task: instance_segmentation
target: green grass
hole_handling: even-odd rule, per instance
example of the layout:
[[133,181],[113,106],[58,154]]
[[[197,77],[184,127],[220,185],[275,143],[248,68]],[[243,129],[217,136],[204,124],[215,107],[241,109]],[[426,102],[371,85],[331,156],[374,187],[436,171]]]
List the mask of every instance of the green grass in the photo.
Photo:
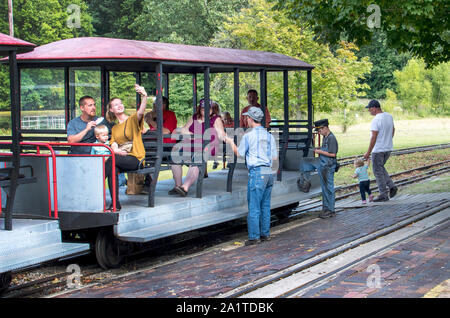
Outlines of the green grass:
[[414,184],[408,187],[402,192],[406,194],[412,194],[433,193],[450,192],[450,172],[442,175],[435,178]]
[[[394,144],[394,149],[436,144],[446,143],[450,142],[450,118],[433,118],[410,120],[394,120],[395,127]],[[366,122],[351,126],[346,133],[342,133],[342,129],[336,125],[331,125],[330,128],[337,138],[339,145],[339,150],[338,157],[344,157],[358,154],[363,155],[367,150],[371,134],[370,131],[370,122]]]
[[[442,149],[424,152],[420,152],[398,156],[391,156],[388,160],[385,167],[390,174],[396,173],[412,169],[416,167],[423,166],[446,160],[450,160],[450,148]],[[343,185],[356,183],[357,179],[352,178],[355,169],[354,165],[348,165],[341,168],[335,175],[335,185]],[[371,166],[369,169],[369,178],[374,179]],[[447,191],[449,191],[450,187],[449,186]]]

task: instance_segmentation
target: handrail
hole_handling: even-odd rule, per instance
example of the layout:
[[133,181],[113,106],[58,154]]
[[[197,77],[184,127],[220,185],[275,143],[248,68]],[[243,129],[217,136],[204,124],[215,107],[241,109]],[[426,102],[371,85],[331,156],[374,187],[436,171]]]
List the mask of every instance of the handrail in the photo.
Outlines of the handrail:
[[[53,180],[53,185],[54,205],[54,210],[53,217],[57,219],[58,217],[58,211],[57,190],[56,168],[56,154],[52,147],[48,143],[36,142],[20,142],[20,145],[27,145],[36,146],[39,150],[39,147],[47,147],[51,154],[50,155],[52,158]],[[12,144],[12,142],[10,142],[0,141],[0,144]],[[49,209],[50,207],[49,215],[51,218],[51,202],[49,202]],[[25,154],[21,153],[21,155],[29,156],[29,154]],[[41,155],[40,153],[37,155],[42,156],[49,156],[47,155]],[[48,188],[49,194],[50,196],[50,192]]]
[[102,146],[106,148],[110,151],[110,155],[103,155],[79,154],[73,155],[75,154],[68,154],[63,156],[77,156],[81,157],[88,156],[100,156],[102,157],[107,156],[111,156],[112,160],[112,188],[114,188],[109,190],[112,191],[112,195],[113,211],[111,212],[116,212],[116,169],[114,152],[110,146],[105,144],[97,143],[79,143],[59,142],[49,142],[48,144],[56,146],[85,146],[89,147],[96,146]]
[[[76,143],[50,142],[46,143],[42,142],[20,142],[21,145],[27,145],[36,146],[38,153],[35,155],[42,156],[47,156],[52,157],[53,182],[54,210],[54,218],[58,218],[57,184],[56,161],[56,156],[75,156],[67,153],[67,155],[56,154],[52,146],[101,146],[105,147],[110,151],[110,155],[92,155],[88,154],[84,155],[75,155],[78,156],[102,156],[100,157],[108,156],[112,156],[112,185],[113,189],[111,190],[113,195],[112,204],[113,202],[113,212],[116,212],[116,180],[115,176],[116,172],[115,161],[115,156],[111,155],[114,153],[111,147],[107,145],[98,143]],[[41,155],[39,147],[47,147],[50,151],[50,155],[42,154]],[[21,153],[22,156],[36,156],[33,154]],[[0,144],[11,144],[11,142],[6,142],[0,141]],[[49,204],[50,208],[51,210],[51,204]]]

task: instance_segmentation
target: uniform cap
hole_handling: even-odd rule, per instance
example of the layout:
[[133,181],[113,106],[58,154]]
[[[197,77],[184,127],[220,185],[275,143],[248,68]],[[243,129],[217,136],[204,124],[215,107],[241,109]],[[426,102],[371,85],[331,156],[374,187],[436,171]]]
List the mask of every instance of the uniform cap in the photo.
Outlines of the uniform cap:
[[328,119],[322,119],[314,122],[314,127],[316,131],[321,128],[325,126],[327,126],[328,128],[329,124]]

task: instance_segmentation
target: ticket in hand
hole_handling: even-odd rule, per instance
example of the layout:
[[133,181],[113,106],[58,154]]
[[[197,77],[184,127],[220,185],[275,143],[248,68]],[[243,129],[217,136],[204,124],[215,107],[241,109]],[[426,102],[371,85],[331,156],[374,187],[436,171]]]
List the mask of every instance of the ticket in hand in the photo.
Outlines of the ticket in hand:
[[104,119],[104,117],[100,117],[98,118],[97,118],[96,122],[95,120],[96,125],[99,125]]

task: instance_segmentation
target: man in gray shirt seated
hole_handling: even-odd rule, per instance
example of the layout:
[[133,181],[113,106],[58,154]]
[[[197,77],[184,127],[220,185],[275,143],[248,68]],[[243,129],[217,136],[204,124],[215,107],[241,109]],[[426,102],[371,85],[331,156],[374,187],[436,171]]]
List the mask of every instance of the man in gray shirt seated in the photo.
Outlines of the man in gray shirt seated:
[[[96,109],[95,100],[90,96],[83,96],[79,101],[80,109],[82,113],[80,116],[73,119],[68,123],[67,128],[67,139],[69,143],[96,143],[96,138],[94,134],[94,130],[95,126],[102,124],[107,126],[110,131],[110,124],[104,119],[98,123],[96,122],[99,118],[96,115]],[[70,153],[73,154],[91,154],[91,146],[72,146]]]

